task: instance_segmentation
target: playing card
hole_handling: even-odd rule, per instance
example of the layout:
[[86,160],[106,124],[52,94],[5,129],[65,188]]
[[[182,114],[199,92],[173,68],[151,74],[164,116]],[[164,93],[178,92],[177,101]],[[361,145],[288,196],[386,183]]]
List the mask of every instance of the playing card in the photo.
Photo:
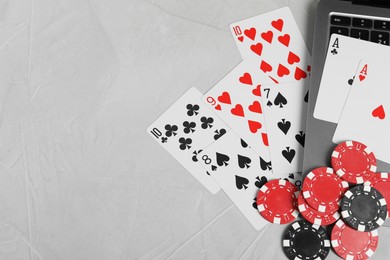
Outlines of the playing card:
[[335,123],[339,122],[340,116],[352,85],[357,68],[361,59],[375,57],[384,57],[388,59],[390,58],[390,50],[388,46],[336,34],[333,34],[330,39],[326,60],[322,76],[314,112],[314,117],[323,120]]
[[336,131],[333,138],[333,142],[337,143],[348,140],[355,140],[366,144],[373,152],[378,160],[390,163],[390,155],[389,151],[390,143],[390,139],[388,135],[390,127],[390,120],[389,116],[390,110],[390,92],[388,86],[389,78],[387,65],[388,59],[383,59],[383,54],[382,57],[373,57],[369,60],[366,59],[361,61],[357,71],[353,85],[349,94],[338,124]]
[[301,80],[307,77],[310,70],[310,55],[289,7],[285,7],[264,14],[231,24],[230,29],[243,59],[250,58],[255,58],[259,60],[259,66],[262,71],[275,82],[284,82],[297,80]]
[[273,167],[273,171],[276,176],[283,177],[287,176],[290,172],[302,172],[302,166],[305,138],[306,118],[308,94],[308,80],[301,82],[295,82],[279,84],[274,84],[262,86],[262,97],[265,117],[270,145],[270,154]]
[[[275,178],[271,171],[271,167],[270,163],[265,161],[251,150],[248,144],[238,137],[234,131],[230,131],[214,143],[205,149],[199,156],[204,165],[214,179],[227,195],[234,203],[253,226],[258,231],[267,224],[268,222],[261,217],[257,209],[256,199],[259,188],[268,181]],[[291,174],[285,178],[299,186],[301,185],[298,174]]]
[[214,195],[220,188],[204,169],[204,167],[199,162],[198,154],[206,147],[226,133],[230,128],[216,116],[213,113],[207,106],[203,104],[201,100],[202,94],[196,88],[191,88],[179,99],[162,115],[147,129],[147,132],[177,160],[201,183]]
[[268,139],[266,130],[261,102],[261,94],[260,87],[264,82],[271,83],[272,81],[266,78],[262,79],[253,61],[248,59],[242,62],[229,73],[203,96],[202,100],[208,105],[213,108],[214,112],[242,138],[248,143],[255,152],[265,160],[269,161],[269,157]]

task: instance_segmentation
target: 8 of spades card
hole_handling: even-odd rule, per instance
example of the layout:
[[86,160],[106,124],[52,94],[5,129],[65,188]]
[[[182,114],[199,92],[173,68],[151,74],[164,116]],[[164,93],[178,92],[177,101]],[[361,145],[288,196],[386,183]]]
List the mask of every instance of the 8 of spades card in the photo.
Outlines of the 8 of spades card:
[[[248,144],[239,137],[234,131],[230,131],[203,151],[200,155],[200,159],[207,170],[213,178],[253,226],[257,230],[263,228],[268,222],[259,216],[256,203],[256,197],[259,189],[269,180],[277,178],[272,172],[272,167],[270,162],[265,160],[259,156],[250,148]],[[298,186],[301,185],[299,174],[290,173],[285,179],[290,181]]]
[[227,132],[230,128],[211,111],[201,100],[202,94],[195,88],[191,88],[182,96],[163,114],[147,129],[147,132],[176,159],[203,185],[214,195],[220,188],[216,182],[209,175],[202,165],[199,162],[198,154],[205,148],[217,140]]

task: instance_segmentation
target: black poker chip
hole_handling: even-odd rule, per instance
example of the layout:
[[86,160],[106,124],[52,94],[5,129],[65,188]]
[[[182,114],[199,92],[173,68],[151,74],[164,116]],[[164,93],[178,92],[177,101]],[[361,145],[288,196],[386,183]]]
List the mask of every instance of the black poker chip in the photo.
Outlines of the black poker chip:
[[304,220],[303,220],[292,223],[287,229],[284,234],[283,239],[283,250],[287,257],[292,260],[302,259],[309,260],[321,259],[325,259],[329,253],[331,244],[326,231],[324,228],[318,225],[312,224]]
[[387,215],[387,206],[386,201],[380,192],[376,189],[367,185],[359,185],[352,188],[345,193],[342,199],[341,204],[341,213],[342,217],[347,225],[359,231],[366,232],[374,230],[378,228],[385,222]]

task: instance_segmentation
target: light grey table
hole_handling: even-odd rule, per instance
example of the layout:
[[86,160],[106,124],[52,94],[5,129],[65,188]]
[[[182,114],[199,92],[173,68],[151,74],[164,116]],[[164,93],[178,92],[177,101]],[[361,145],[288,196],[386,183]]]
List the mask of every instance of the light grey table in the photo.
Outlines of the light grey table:
[[[236,0],[197,1],[109,0],[4,0],[0,5],[0,259],[250,259],[285,259],[281,247],[281,234],[286,226],[270,225],[260,232],[255,231],[223,192],[211,195],[146,133],[145,129],[152,122],[189,87],[193,86],[205,92],[242,60],[227,27],[230,23],[284,6],[290,6],[309,48],[311,44],[316,1],[306,0],[285,1],[277,0],[240,1]],[[380,246],[375,259],[384,259],[389,253],[390,228],[380,230]],[[333,253],[328,259],[338,259]]]

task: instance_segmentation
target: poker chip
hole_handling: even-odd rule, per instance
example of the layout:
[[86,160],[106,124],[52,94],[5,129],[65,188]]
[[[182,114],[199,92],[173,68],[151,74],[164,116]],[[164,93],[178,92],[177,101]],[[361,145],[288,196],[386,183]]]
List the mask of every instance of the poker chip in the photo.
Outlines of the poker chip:
[[365,232],[371,231],[377,229],[383,224],[386,219],[387,215],[387,205],[385,200],[379,191],[372,187],[367,185],[359,185],[352,188],[345,193],[342,199],[341,204],[341,213],[342,217],[347,224],[353,228],[360,231]]
[[[386,202],[390,202],[390,173],[386,173],[382,172],[384,173],[376,173],[370,180],[363,184],[372,186],[373,187],[379,191],[382,195],[385,198]],[[389,216],[390,208],[390,203],[387,203],[388,214]]]
[[311,223],[324,226],[331,224],[335,222],[340,218],[340,214],[336,210],[335,212],[327,213],[317,211],[308,205],[307,204],[304,199],[302,195],[303,194],[299,194],[298,199],[298,209],[303,218],[304,218]]
[[293,223],[288,227],[284,234],[283,239],[283,250],[287,257],[292,260],[303,259],[311,260],[312,259],[325,259],[329,253],[331,244],[324,228],[318,225],[312,224],[304,220],[302,220]]
[[281,180],[277,179],[266,182],[260,189],[257,196],[257,207],[262,217],[272,223],[281,224],[285,224],[290,222],[297,218],[298,214],[297,205],[297,198],[295,194],[298,190],[295,185],[288,181],[280,179]]
[[332,230],[331,237],[331,242],[332,246],[337,254],[342,258],[351,260],[356,259],[362,260],[367,259],[373,255],[377,247],[378,243],[378,232],[375,230],[368,232],[360,232],[347,226],[342,219],[337,221]]
[[303,183],[302,193],[304,198],[309,206],[316,210],[320,212],[333,212],[339,210],[339,203],[344,193],[348,188],[348,183],[340,179],[334,172],[332,168],[325,167],[321,167],[315,169],[308,173]]
[[347,142],[340,143],[334,150],[331,157],[331,162],[332,166],[336,172],[342,179],[351,183],[357,184],[361,184],[369,180],[373,176],[376,171],[376,160],[375,156],[367,146],[359,142],[355,141],[345,141]]

